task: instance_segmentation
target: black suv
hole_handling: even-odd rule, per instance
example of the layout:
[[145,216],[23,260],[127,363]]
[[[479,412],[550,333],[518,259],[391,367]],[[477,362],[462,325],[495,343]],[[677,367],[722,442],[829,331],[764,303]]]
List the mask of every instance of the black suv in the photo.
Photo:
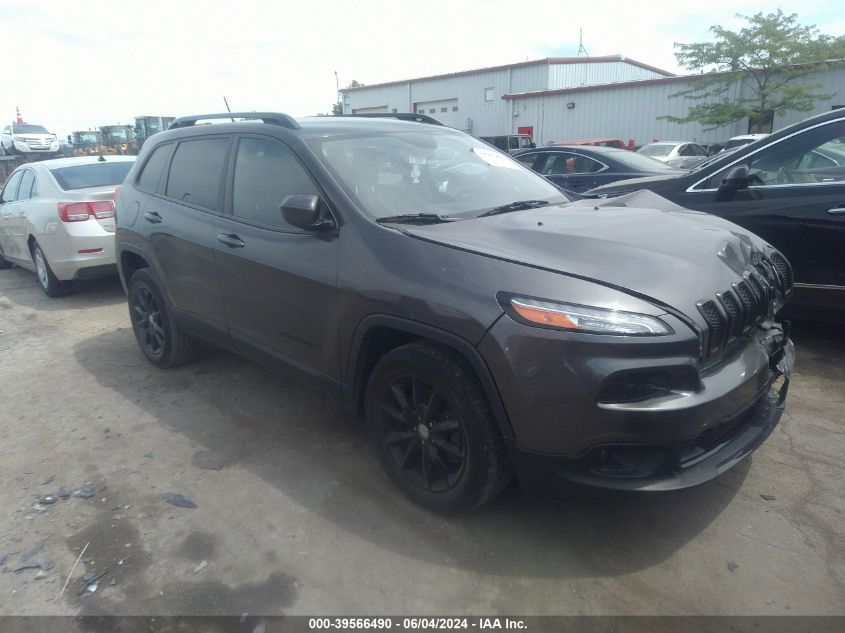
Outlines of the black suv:
[[[780,418],[794,352],[786,330],[773,319],[791,293],[791,268],[784,257],[761,239],[720,218],[680,208],[647,191],[605,201],[570,201],[563,192],[516,161],[464,133],[437,124],[389,118],[320,117],[295,120],[280,113],[225,114],[184,117],[146,143],[117,198],[117,256],[134,332],[146,358],[162,369],[191,360],[201,340],[299,373],[365,416],[374,446],[389,475],[414,500],[436,510],[475,508],[504,488],[513,471],[522,484],[541,484],[563,479],[617,489],[663,490],[687,487],[709,480],[751,453],[770,433]],[[248,118],[252,120],[196,125],[203,120]]]

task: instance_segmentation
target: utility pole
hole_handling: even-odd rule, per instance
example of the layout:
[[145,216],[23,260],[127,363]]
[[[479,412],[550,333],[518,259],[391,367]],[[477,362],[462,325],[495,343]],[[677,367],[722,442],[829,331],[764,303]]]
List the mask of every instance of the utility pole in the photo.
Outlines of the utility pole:
[[336,82],[336,94],[337,102],[341,115],[343,112],[343,107],[339,90],[339,80],[337,71],[335,69],[334,73]]

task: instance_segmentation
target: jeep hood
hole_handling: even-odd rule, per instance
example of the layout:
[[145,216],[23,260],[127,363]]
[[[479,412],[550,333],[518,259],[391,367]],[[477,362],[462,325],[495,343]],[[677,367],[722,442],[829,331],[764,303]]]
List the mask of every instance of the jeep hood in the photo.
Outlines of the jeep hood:
[[[751,264],[752,253],[766,249],[766,243],[736,225],[715,216],[683,208],[649,191],[639,191],[614,198],[588,200],[455,222],[418,226],[401,226],[402,230],[414,237],[478,254],[585,279],[622,290],[683,313],[704,325],[695,303],[709,299],[730,287]],[[506,291],[531,293],[531,288],[501,288]],[[567,297],[547,297],[562,300]]]

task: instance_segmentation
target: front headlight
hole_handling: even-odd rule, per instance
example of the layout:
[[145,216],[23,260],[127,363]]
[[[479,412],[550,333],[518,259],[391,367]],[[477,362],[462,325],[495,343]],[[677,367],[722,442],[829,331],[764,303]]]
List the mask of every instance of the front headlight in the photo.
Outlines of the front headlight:
[[661,320],[652,316],[628,312],[527,298],[513,295],[506,300],[511,314],[520,320],[532,325],[537,325],[550,328],[584,333],[638,336],[660,336],[674,334],[672,328]]

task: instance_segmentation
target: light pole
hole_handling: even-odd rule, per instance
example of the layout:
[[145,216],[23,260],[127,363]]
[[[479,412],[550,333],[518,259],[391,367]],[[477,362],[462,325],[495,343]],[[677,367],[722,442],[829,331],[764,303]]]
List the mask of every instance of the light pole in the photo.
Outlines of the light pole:
[[336,95],[339,113],[339,114],[343,114],[343,106],[341,100],[339,89],[339,82],[338,75],[337,71],[334,71],[335,78],[336,82]]

